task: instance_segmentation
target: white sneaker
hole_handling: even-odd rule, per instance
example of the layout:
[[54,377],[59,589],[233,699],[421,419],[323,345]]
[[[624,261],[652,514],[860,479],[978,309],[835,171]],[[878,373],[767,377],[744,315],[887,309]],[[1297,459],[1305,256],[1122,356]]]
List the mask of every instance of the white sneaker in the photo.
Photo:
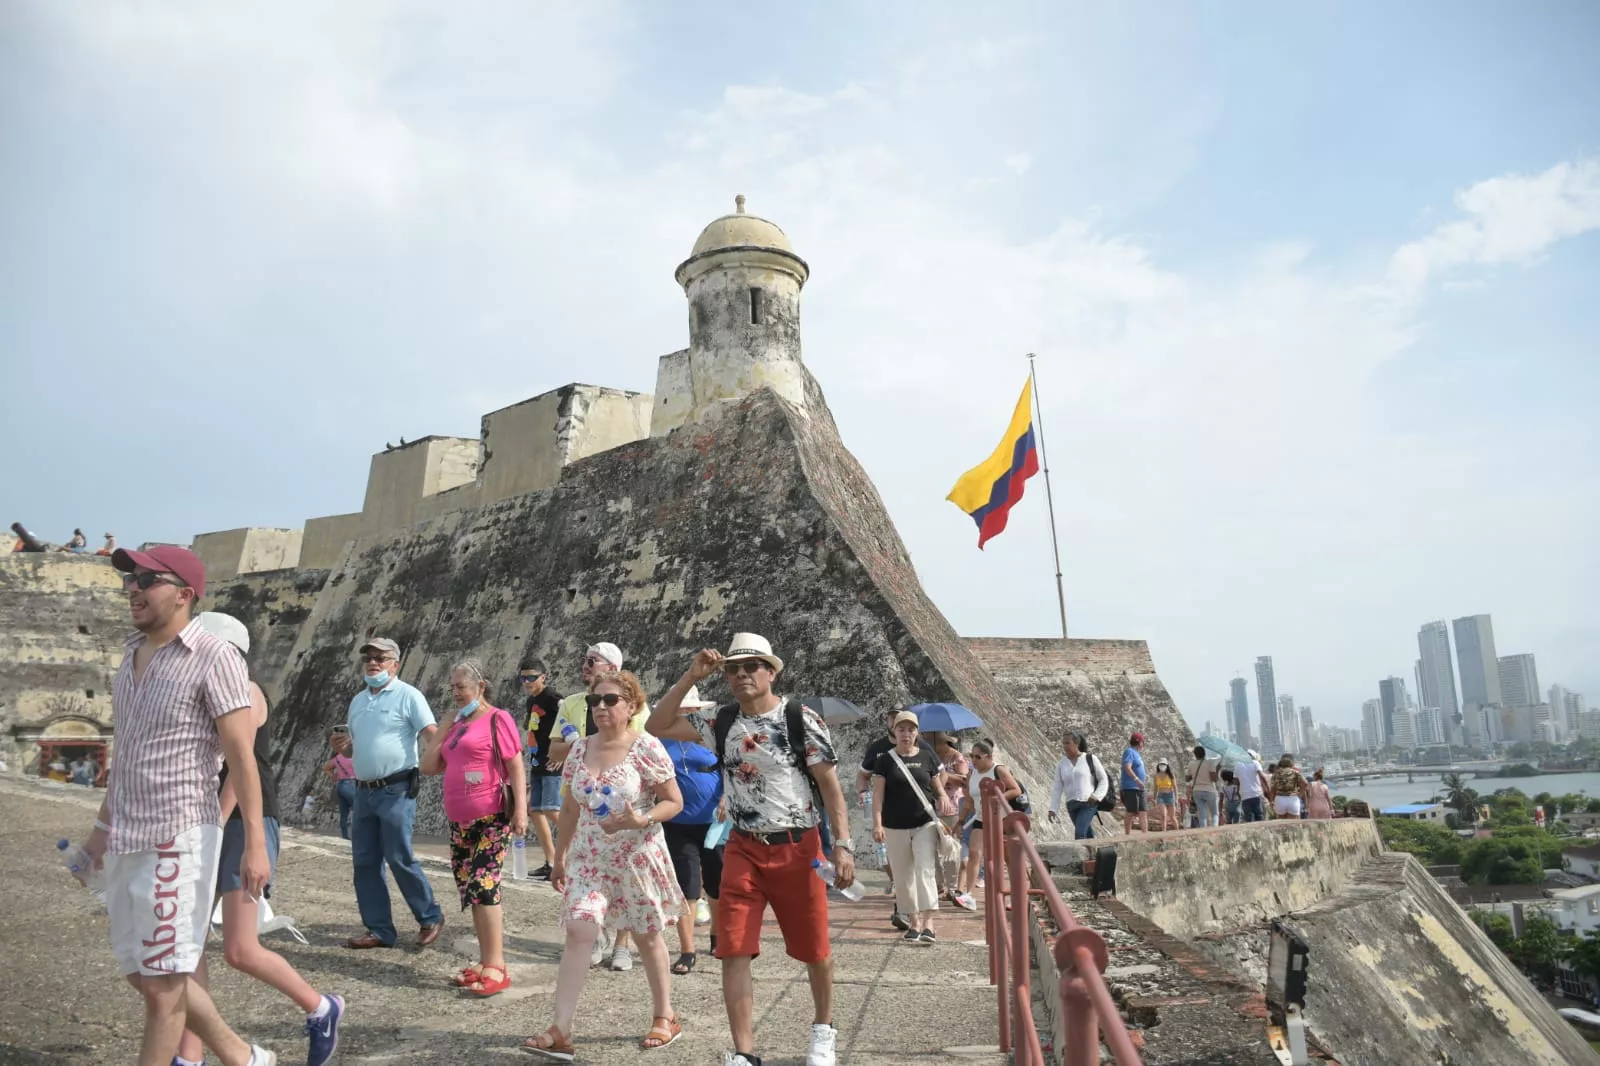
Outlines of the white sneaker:
[[277,1053],[252,1045],[249,1066],[277,1066]]
[[825,1024],[812,1024],[810,1048],[806,1060],[806,1066],[835,1066],[836,1060],[835,1048],[837,1036],[837,1031],[833,1026]]
[[723,1058],[723,1066],[752,1066],[751,1060],[741,1053],[725,1052]]
[[591,968],[601,965],[610,950],[613,940],[608,931],[602,928],[591,950]]
[[610,962],[610,970],[618,972],[630,971],[633,967],[633,959],[630,949],[626,947],[617,947],[613,953]]
[[697,901],[696,918],[696,925],[702,926],[709,924],[711,920],[711,916],[708,904],[704,898]]

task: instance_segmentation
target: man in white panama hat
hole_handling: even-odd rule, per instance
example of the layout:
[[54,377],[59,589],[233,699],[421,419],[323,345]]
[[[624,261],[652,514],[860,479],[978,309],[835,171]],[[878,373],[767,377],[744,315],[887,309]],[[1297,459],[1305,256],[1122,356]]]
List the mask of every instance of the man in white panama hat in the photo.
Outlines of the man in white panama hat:
[[[837,886],[848,887],[854,880],[854,846],[849,834],[848,811],[836,771],[837,760],[828,729],[818,712],[777,696],[772,685],[785,666],[765,637],[747,632],[735,634],[726,655],[708,648],[698,653],[684,674],[661,699],[648,721],[649,732],[663,739],[699,741],[720,758],[724,769],[728,810],[733,827],[724,855],[720,903],[716,917],[717,957],[722,960],[723,993],[736,1050],[724,1056],[725,1066],[761,1066],[754,1048],[754,994],[750,967],[759,950],[763,914],[770,904],[778,921],[788,954],[807,966],[815,1010],[807,1066],[834,1066],[837,1033],[832,1023],[832,963],[826,887],[812,867],[821,857],[818,811],[811,795],[814,782],[833,825]],[[721,669],[736,701],[710,714],[682,707],[690,690]]]

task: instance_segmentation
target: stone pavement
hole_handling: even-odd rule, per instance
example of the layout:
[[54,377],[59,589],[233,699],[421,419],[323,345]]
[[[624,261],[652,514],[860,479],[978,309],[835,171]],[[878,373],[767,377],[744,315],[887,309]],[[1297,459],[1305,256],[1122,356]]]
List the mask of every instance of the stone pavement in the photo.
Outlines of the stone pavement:
[[[281,932],[265,938],[319,988],[344,995],[351,1006],[339,1058],[346,1065],[534,1061],[515,1050],[522,1037],[547,1026],[560,946],[557,897],[547,886],[509,885],[506,905],[507,947],[514,985],[503,995],[480,1002],[446,986],[450,975],[476,956],[469,916],[460,913],[448,869],[432,855],[426,868],[447,913],[445,935],[434,948],[351,952],[340,945],[359,928],[351,884],[348,848],[341,840],[286,829],[273,903],[279,913],[292,916],[311,943],[303,947]],[[134,1061],[141,1027],[141,1003],[117,975],[106,940],[105,917],[62,868],[55,840],[82,836],[101,793],[4,777],[0,782],[0,986],[0,1065],[100,1066]],[[994,991],[988,986],[981,915],[944,909],[935,925],[944,942],[929,948],[902,945],[886,921],[890,903],[872,880],[862,903],[833,900],[833,935],[837,973],[835,1000],[840,1062],[900,1066],[948,1061],[999,1066]],[[650,1024],[648,989],[638,965],[630,973],[591,972],[578,1015],[579,1062],[601,1064],[639,1061],[638,1041]],[[803,1064],[812,1011],[803,968],[787,959],[773,931],[755,965],[758,1044],[766,1063]],[[284,1066],[304,1061],[303,1017],[284,997],[222,965],[219,944],[211,952],[214,994],[224,1015],[240,1034],[279,1052]],[[722,1005],[717,963],[702,951],[695,973],[674,979],[674,1002],[685,1021],[685,1037],[648,1057],[660,1066],[718,1063],[731,1046]],[[408,916],[396,892],[397,918]]]

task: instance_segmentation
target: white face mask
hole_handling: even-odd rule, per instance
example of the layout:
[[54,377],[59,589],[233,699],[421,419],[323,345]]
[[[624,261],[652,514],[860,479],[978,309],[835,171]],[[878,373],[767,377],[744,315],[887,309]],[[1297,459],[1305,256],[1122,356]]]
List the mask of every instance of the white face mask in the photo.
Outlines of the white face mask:
[[386,670],[375,675],[368,675],[363,672],[363,679],[368,686],[374,690],[382,688],[392,680],[391,674]]

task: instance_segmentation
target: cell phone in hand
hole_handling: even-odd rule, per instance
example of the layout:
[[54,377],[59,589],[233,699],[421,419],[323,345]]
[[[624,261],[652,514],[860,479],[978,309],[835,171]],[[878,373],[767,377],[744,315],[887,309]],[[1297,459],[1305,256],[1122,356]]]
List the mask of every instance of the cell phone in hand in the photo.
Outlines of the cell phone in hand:
[[335,734],[348,734],[349,730],[348,725],[340,724],[332,727],[332,732]]

